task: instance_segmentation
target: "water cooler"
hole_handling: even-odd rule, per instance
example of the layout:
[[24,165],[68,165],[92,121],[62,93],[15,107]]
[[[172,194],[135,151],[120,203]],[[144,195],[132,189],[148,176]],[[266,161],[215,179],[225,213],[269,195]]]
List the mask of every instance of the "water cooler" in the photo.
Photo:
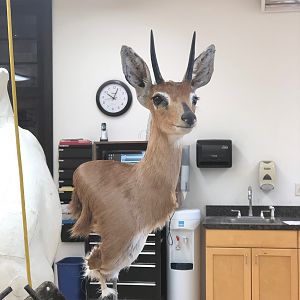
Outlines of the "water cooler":
[[168,233],[167,245],[168,249],[167,254],[167,300],[181,300],[185,299],[192,300],[200,300],[200,221],[201,217],[199,209],[184,209],[176,211],[171,221],[170,230]]

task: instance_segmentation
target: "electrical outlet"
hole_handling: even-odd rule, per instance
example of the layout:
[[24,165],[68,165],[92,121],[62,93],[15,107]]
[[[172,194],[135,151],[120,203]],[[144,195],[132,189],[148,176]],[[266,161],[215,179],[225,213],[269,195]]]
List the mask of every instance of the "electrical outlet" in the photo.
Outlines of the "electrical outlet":
[[295,184],[295,196],[300,196],[300,184]]

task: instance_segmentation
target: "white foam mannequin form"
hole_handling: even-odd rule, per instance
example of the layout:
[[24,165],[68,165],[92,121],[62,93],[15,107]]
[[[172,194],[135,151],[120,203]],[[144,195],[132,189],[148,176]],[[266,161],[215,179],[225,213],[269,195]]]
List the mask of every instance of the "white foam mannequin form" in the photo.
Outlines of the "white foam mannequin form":
[[[13,118],[13,114],[7,91],[7,84],[9,77],[8,71],[0,67],[0,203],[1,207],[0,212],[0,292],[10,285],[14,290],[5,300],[23,299],[28,295],[22,288],[27,284],[25,256],[24,249],[22,219],[18,169]],[[31,268],[33,287],[35,288],[46,280],[54,281],[52,266],[60,239],[61,221],[61,209],[58,192],[47,166],[43,150],[38,141],[29,131],[20,128],[21,151],[23,166],[25,195],[27,215],[29,243],[30,248]]]

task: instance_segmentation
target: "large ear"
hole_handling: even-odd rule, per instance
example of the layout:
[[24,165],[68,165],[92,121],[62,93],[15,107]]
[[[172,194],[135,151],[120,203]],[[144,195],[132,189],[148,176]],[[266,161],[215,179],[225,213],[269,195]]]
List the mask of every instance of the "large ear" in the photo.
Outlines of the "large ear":
[[210,80],[212,76],[214,69],[214,65],[215,47],[214,45],[210,45],[207,49],[198,56],[194,62],[193,71],[192,85],[192,89],[195,90],[207,84]]
[[135,88],[137,95],[138,100],[142,105],[147,106],[146,103],[148,96],[149,90],[152,85],[151,76],[147,65],[141,57],[134,52],[132,48],[126,46],[122,46],[121,51],[121,56],[123,72],[127,81]]

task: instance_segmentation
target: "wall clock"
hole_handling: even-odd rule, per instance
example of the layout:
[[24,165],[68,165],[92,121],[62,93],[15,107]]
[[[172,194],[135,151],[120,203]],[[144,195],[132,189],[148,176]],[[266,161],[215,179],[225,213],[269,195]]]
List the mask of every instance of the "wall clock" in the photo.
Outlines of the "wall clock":
[[132,94],[129,88],[126,84],[121,81],[117,80],[111,80],[102,84],[99,88],[96,95],[96,102],[99,109],[105,114],[109,116],[119,116],[123,114],[130,108],[132,101]]

